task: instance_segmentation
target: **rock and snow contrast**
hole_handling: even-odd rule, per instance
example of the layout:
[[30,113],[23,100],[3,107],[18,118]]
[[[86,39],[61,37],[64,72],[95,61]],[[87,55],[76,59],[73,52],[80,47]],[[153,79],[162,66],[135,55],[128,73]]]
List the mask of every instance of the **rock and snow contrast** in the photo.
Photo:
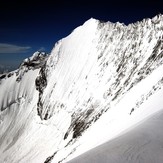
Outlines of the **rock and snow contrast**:
[[18,70],[8,73],[0,75],[0,163],[50,163],[73,162],[99,162],[99,158],[103,162],[125,162],[133,163],[142,162],[144,163],[163,162],[163,128],[162,124],[163,120],[163,104],[162,100],[163,92],[163,15],[158,15],[153,18],[134,23],[127,26],[121,23],[102,22],[94,19],[90,19],[81,26],[77,28],[69,35],[56,43],[50,55],[42,52],[37,52],[31,57],[23,61]]

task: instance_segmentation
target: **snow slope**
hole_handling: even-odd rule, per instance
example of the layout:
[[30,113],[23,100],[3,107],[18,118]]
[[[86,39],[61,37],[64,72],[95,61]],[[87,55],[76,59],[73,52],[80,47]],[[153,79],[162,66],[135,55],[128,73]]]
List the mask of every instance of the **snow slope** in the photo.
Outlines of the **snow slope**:
[[125,132],[147,118],[162,110],[162,104],[161,100],[163,83],[163,15],[157,15],[156,17],[131,24],[127,26],[120,23],[102,22],[92,18],[76,29],[70,35],[56,43],[50,55],[44,53],[36,52],[30,59],[25,59],[18,70],[0,76],[0,154],[1,158],[0,162],[15,163],[19,162],[24,163],[28,162],[33,163],[41,162],[46,163],[66,162],[71,159],[107,141],[112,139]]
[[123,135],[118,137],[115,139],[97,147],[74,159],[68,162],[71,163],[103,163],[107,163],[105,162],[114,163],[141,163],[139,162],[146,163],[162,163],[163,161],[163,155],[162,157],[163,149],[163,131],[162,133],[163,125],[163,112],[161,109],[161,111],[154,115],[150,118],[144,122],[143,122],[134,128]]

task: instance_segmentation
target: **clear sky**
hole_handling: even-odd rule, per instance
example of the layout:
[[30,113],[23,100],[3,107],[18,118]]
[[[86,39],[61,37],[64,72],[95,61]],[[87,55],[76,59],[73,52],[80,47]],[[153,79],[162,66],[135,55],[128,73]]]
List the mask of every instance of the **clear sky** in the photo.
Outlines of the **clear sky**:
[[8,67],[16,68],[20,64],[23,59],[32,55],[35,51],[39,50],[43,51],[50,52],[53,47],[55,42],[71,33],[73,29],[82,24],[87,20],[92,17],[98,19],[106,21],[116,22],[118,21],[127,24],[138,21],[148,17],[151,18],[159,13],[163,14],[163,4],[162,0],[98,0],[50,0],[21,0],[1,0],[0,7],[0,70],[3,66]]

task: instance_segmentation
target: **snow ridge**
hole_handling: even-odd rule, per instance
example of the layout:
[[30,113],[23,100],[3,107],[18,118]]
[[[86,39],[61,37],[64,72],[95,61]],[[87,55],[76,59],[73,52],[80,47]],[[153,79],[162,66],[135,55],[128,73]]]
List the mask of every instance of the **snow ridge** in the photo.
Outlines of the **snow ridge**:
[[[10,162],[14,163],[21,162],[65,162],[90,149],[100,144],[104,141],[110,140],[133,125],[153,114],[155,110],[148,111],[144,106],[162,91],[163,83],[161,71],[163,70],[163,15],[158,15],[153,18],[127,25],[120,23],[103,22],[92,18],[77,28],[68,36],[57,42],[52,50],[50,56],[42,52],[37,52],[30,58],[23,61],[18,70],[0,76],[0,89],[1,93],[0,98],[0,153],[2,162]],[[99,141],[96,140],[93,135],[99,135]],[[109,127],[114,132],[107,131]],[[28,143],[28,148],[24,149]]]

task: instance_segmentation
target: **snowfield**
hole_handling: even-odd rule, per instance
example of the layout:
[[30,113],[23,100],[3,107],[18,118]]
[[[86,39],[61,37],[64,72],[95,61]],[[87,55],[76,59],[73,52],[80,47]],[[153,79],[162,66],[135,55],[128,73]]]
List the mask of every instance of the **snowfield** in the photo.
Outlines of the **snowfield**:
[[162,163],[163,161],[163,131],[162,133],[163,127],[163,112],[161,109],[161,111],[155,114],[151,117],[137,126],[136,126],[122,135],[108,142],[93,149],[74,159],[68,162],[71,163],[103,163],[107,163],[105,162],[114,163],[157,163]]
[[0,163],[47,163],[76,162],[120,162],[124,163],[141,162],[143,163],[162,162],[162,144],[163,140],[162,133],[162,126],[163,104],[162,100],[163,90],[163,15],[158,15],[151,19],[145,19],[127,26],[121,23],[104,22],[91,18],[82,25],[77,28],[68,36],[57,42],[49,55],[43,52],[36,52],[29,58],[25,59],[18,69],[12,72],[0,75]]

